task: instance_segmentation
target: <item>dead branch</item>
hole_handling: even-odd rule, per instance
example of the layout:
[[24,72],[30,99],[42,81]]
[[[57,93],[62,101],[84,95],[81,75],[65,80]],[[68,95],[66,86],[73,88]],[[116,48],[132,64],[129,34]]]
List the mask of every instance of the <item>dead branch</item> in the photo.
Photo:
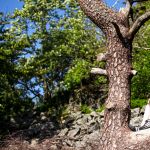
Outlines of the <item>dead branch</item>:
[[107,53],[99,53],[97,56],[97,61],[106,61],[107,57],[106,59],[107,56]]
[[106,70],[99,68],[92,68],[91,73],[94,74],[103,75],[107,75],[107,74]]

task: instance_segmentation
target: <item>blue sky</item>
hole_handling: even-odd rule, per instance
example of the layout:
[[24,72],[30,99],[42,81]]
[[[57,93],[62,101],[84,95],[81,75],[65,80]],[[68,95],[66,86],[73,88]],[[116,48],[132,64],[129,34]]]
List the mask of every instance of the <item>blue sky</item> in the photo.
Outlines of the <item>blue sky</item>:
[[[23,5],[23,2],[21,2],[18,0],[0,0],[0,11],[4,12],[5,13],[11,12],[10,13],[14,11],[16,9],[14,8],[21,9]],[[108,5],[111,6],[117,1],[115,0],[105,0]],[[123,0],[119,0],[117,5],[116,6],[118,9],[121,5]]]
[[12,11],[16,9],[15,8],[21,9],[23,5],[23,2],[21,2],[18,0],[0,0],[0,11],[4,12],[5,13],[11,12],[9,13],[14,12]]

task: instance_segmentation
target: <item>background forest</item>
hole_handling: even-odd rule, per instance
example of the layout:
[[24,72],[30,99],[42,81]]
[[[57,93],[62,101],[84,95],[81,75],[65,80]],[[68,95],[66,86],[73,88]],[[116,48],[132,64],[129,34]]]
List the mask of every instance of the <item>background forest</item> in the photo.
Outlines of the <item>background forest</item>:
[[[106,50],[105,39],[101,31],[88,19],[85,16],[79,7],[78,3],[74,0],[22,0],[24,4],[21,10],[16,9],[12,14],[8,14],[0,13],[0,128],[0,134],[11,132],[10,121],[18,117],[21,118],[34,110],[41,112],[45,112],[59,120],[62,116],[67,114],[68,109],[80,109],[83,113],[87,113],[93,110],[100,111],[103,109],[103,104],[107,96],[108,87],[107,77],[90,75],[90,69],[97,66],[103,68],[106,64],[103,62],[96,62],[96,56],[97,54]],[[131,94],[132,96],[131,104],[132,108],[138,107],[142,107],[150,96],[150,30],[149,21],[141,30],[134,41],[133,48],[133,66],[139,72],[132,80]],[[140,15],[150,8],[150,2],[146,2],[141,4],[135,5],[133,12],[133,19]]]

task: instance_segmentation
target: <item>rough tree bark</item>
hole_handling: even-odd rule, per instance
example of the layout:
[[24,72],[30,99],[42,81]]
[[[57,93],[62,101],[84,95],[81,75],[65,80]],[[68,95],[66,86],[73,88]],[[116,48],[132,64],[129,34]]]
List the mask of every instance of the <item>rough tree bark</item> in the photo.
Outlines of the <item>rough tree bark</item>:
[[128,127],[130,119],[130,84],[132,76],[136,74],[136,70],[132,70],[132,42],[136,33],[137,33],[140,28],[146,21],[150,19],[150,12],[146,12],[145,14],[141,16],[131,25],[129,21],[130,11],[134,2],[140,2],[140,0],[127,0],[125,8],[118,12],[113,10],[109,8],[104,4],[102,0],[78,0],[81,8],[84,12],[104,33],[107,39],[107,50],[106,54],[100,54],[96,57],[98,61],[105,60],[106,62],[106,70],[98,68],[93,68],[90,73],[107,75],[109,80],[109,87],[108,98],[105,105],[106,106],[104,120],[104,126],[100,133],[101,137],[98,147],[99,150],[148,150],[150,146],[150,131],[149,129],[142,131],[136,132],[132,132]]

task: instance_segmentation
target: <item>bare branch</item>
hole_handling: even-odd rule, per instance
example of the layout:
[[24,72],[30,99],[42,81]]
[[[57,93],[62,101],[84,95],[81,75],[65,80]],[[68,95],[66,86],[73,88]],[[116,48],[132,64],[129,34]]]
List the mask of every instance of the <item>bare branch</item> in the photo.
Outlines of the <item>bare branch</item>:
[[107,57],[106,59],[107,56],[107,53],[99,53],[97,56],[97,61],[106,61]]
[[92,68],[91,73],[94,74],[103,75],[107,75],[107,74],[106,70],[99,68]]
[[17,82],[22,85],[29,91],[34,95],[34,98],[37,97],[40,99],[41,99],[39,93],[34,90],[31,88],[26,84],[20,81]]
[[106,6],[102,1],[103,0],[78,0],[81,8],[88,17],[99,27],[104,31],[108,26],[110,23],[115,21],[117,23],[120,19],[118,13],[114,11]]
[[144,23],[150,19],[150,12],[148,12],[144,14],[137,19],[134,23],[130,29],[128,33],[128,37],[130,38],[134,38],[135,34],[138,32],[142,25],[144,25]]
[[123,14],[127,19],[130,13],[131,7],[132,5],[130,0],[126,0],[126,7],[121,9],[120,11],[121,15]]
[[128,0],[127,0],[126,5],[126,16],[128,17],[129,16],[132,5],[130,1]]
[[135,46],[132,48],[136,48],[146,50],[150,50],[150,48],[144,47]]

